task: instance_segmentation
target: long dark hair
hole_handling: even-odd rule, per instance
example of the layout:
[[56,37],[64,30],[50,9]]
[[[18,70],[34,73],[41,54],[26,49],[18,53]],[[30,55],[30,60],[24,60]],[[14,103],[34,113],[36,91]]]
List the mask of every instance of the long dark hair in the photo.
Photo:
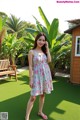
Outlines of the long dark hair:
[[[37,46],[37,40],[42,36],[46,37],[45,38],[45,41],[47,41],[46,35],[45,34],[41,32],[42,33],[40,33],[36,36],[33,49],[35,49]],[[43,53],[46,54],[46,45],[44,44],[41,49],[42,49]]]

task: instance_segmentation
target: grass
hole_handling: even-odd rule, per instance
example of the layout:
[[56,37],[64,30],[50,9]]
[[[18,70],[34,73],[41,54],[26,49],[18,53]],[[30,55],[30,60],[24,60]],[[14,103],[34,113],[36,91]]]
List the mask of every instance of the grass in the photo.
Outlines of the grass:
[[[78,85],[74,85],[70,83],[67,82],[67,78],[59,77],[55,77],[55,79],[53,81],[54,90],[50,95],[46,95],[46,97],[44,107],[44,112],[48,115],[49,119],[47,120],[80,120],[80,86]],[[24,120],[24,119],[26,108],[27,103],[30,96],[30,88],[28,84],[29,80],[28,75],[28,70],[27,70],[18,75],[18,82],[16,82],[14,78],[11,80],[1,80],[0,83],[0,112],[8,112],[8,115],[9,119],[7,120]],[[38,104],[39,96],[38,96],[35,103],[30,116],[31,119],[29,120],[42,120],[41,118],[37,116],[38,106]]]

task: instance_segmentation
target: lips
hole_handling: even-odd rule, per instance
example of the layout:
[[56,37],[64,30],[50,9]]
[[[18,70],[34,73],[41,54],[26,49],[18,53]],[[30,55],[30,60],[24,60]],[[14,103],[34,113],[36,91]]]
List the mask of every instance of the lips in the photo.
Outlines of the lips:
[[43,46],[43,44],[38,44],[41,46]]

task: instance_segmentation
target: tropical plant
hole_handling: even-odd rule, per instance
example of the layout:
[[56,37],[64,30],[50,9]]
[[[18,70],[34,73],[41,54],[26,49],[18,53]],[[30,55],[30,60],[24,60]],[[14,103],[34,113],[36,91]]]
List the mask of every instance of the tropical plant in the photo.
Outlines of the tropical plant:
[[7,14],[3,12],[0,12],[0,17],[5,18],[7,17]]
[[9,58],[11,63],[11,64],[15,64],[15,59],[19,50],[20,48],[21,50],[21,44],[23,40],[24,39],[17,39],[15,35],[9,34],[7,34],[7,35],[4,39],[2,43],[2,49],[1,56],[4,58]]
[[27,32],[26,34],[25,28],[29,27],[30,28],[35,28],[35,25],[27,22],[25,21],[21,21],[20,18],[18,18],[15,16],[11,14],[11,17],[9,17],[6,23],[8,31],[8,33],[10,33],[14,34],[15,33],[17,38],[19,38],[23,36],[26,36]]
[[[66,46],[69,45],[70,41],[69,43],[69,39],[66,39],[65,34],[60,34],[58,29],[59,25],[59,20],[56,18],[53,19],[51,25],[44,13],[41,7],[38,7],[39,11],[40,14],[44,22],[45,26],[44,26],[34,17],[36,21],[36,25],[37,29],[35,30],[36,29],[32,29],[30,28],[26,29],[30,34],[31,32],[31,35],[35,36],[36,34],[40,32],[44,32],[46,35],[48,41],[51,54],[52,58],[52,62],[50,63],[51,73],[52,71],[52,76],[54,76],[54,68],[56,64],[57,60],[59,60],[60,57],[64,55],[64,52],[60,52],[59,54],[60,49],[62,49],[62,47],[65,48],[62,46]],[[65,51],[67,55],[67,53],[69,51]],[[65,40],[64,38],[65,36]]]
[[[72,40],[72,36],[71,36],[68,34],[66,34],[62,40],[61,42],[63,43],[60,43],[60,41],[56,42],[55,47],[54,46],[53,53],[52,51],[54,58],[53,56],[53,60],[55,64],[56,70],[58,67],[58,70],[60,66],[60,69],[67,70],[69,73],[70,71],[70,63],[71,59],[70,61],[71,57],[71,46]],[[60,47],[59,48],[59,49],[56,48]]]
[[[9,17],[6,23],[7,28],[8,30],[7,29],[8,33],[13,33],[11,34],[15,33],[17,38],[20,38],[21,36],[21,32],[23,32],[23,31],[26,27],[26,23],[20,20],[20,18],[18,18],[13,15],[11,15],[10,19]],[[20,36],[19,37],[19,35],[20,35]]]
[[[13,15],[11,15],[10,19],[9,17],[6,23],[7,26],[7,30],[8,34],[12,33],[10,34],[15,34],[16,36],[16,38],[20,39],[20,38],[25,36],[26,38],[27,34],[27,31],[25,31],[25,28],[29,27],[30,28],[35,28],[35,25],[27,22],[25,21],[21,21],[20,18],[18,18]],[[28,50],[26,49],[25,51],[26,46],[27,48],[26,43],[25,45],[23,41],[22,46],[23,46],[20,50],[19,52],[18,50],[18,55],[16,56],[22,56],[20,54],[24,53],[23,52],[24,50],[24,52]],[[20,60],[25,58],[26,57],[21,58],[23,57],[19,58]],[[17,61],[17,58],[16,59]]]
[[2,41],[4,38],[6,33],[6,29],[5,26],[4,28],[7,17],[3,18],[0,16],[0,55],[1,53]]

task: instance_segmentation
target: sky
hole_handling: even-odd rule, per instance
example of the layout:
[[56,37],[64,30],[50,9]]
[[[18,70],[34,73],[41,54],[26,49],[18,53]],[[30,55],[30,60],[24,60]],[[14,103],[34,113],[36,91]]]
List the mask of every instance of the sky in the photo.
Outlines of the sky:
[[40,22],[40,23],[44,25],[44,23],[40,15],[38,8],[40,6],[44,12],[46,16],[50,23],[51,23],[54,18],[58,18],[59,20],[59,28],[60,32],[63,32],[68,29],[68,25],[67,20],[78,19],[80,18],[80,1],[76,0],[0,0],[0,12],[5,12],[9,17],[12,14],[16,16],[16,17],[21,19],[22,20],[26,20],[24,21],[30,22],[34,24],[35,24],[35,19],[32,17],[35,16]]

